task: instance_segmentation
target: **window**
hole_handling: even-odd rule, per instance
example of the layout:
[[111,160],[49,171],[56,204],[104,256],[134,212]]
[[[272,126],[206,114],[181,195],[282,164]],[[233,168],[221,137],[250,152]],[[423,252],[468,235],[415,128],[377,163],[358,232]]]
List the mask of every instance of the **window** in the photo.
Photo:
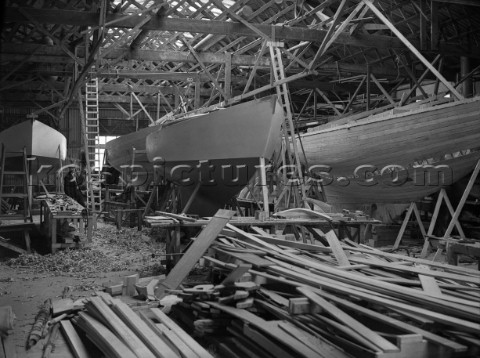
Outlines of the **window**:
[[98,144],[100,145],[100,149],[98,149],[95,158],[95,168],[97,168],[101,171],[103,167],[105,150],[105,144],[109,141],[117,138],[119,136],[98,136]]

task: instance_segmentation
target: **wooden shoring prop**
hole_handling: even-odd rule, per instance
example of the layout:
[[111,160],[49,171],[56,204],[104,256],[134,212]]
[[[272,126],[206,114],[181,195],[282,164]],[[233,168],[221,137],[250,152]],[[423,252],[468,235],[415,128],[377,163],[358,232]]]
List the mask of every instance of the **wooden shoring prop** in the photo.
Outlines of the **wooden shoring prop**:
[[453,229],[456,225],[464,205],[476,180],[480,170],[480,159],[476,165],[472,173],[468,183],[465,189],[458,205],[453,215],[444,235],[444,239],[450,236]]
[[263,211],[264,211],[267,218],[270,216],[269,203],[268,186],[267,188],[266,171],[265,159],[264,157],[260,157],[259,162],[259,167],[262,191],[263,203]]
[[[454,212],[453,206],[450,201],[444,188],[442,188],[437,199],[436,203],[430,224],[425,239],[424,245],[422,249],[420,257],[425,258],[428,254],[430,244],[429,240],[433,233],[438,217],[442,202],[444,201],[450,213],[453,218]],[[460,237],[465,238],[465,235],[461,226],[457,220],[455,225],[460,235]]]
[[201,186],[201,181],[199,181],[195,187],[184,207],[182,210],[181,214],[185,214],[189,209],[191,205],[195,199],[199,190]]
[[398,234],[395,242],[393,246],[393,250],[394,250],[398,249],[406,228],[411,216],[412,212],[414,212],[415,216],[420,228],[422,235],[423,238],[427,237],[426,236],[425,228],[424,228],[419,211],[415,202],[411,202],[405,217]]

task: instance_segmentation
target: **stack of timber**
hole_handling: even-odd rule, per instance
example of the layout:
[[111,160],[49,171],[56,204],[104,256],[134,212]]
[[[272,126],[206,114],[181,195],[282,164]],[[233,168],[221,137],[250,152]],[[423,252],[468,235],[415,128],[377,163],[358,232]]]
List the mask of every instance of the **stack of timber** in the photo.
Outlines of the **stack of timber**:
[[[94,358],[98,357],[117,358],[179,358],[183,357],[202,358],[214,358],[209,352],[163,312],[159,308],[146,304],[139,305],[131,302],[127,304],[123,299],[117,299],[104,292],[96,292],[96,296],[83,299],[81,303],[68,303],[69,299],[55,300],[52,305],[52,313],[45,325],[49,332],[48,341],[40,351],[48,350],[50,345],[54,345],[58,352],[50,357],[57,357]],[[35,353],[30,347],[30,358]]]
[[[180,261],[166,278],[161,289],[155,292],[160,299],[162,294],[177,294],[183,301],[172,307],[172,316],[194,335],[215,343],[219,356],[225,357],[474,357],[480,352],[480,282],[477,270],[391,253],[359,245],[347,240],[340,243],[333,230],[324,235],[329,246],[314,245],[302,242],[284,240],[252,226],[253,234],[227,223],[211,244],[202,259],[211,267],[211,284],[186,287],[179,284],[183,277],[177,268],[187,263]],[[189,249],[184,253],[184,257],[195,257]]]

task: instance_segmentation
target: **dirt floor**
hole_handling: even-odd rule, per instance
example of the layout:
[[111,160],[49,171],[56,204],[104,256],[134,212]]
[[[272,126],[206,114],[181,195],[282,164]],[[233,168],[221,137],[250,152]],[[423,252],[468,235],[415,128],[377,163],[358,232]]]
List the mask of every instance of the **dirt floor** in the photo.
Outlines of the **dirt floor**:
[[[102,289],[103,284],[113,284],[122,283],[124,276],[139,273],[141,277],[161,274],[165,272],[161,262],[164,258],[165,248],[165,243],[160,232],[144,228],[141,232],[134,228],[123,228],[119,232],[114,225],[99,221],[95,230],[92,244],[86,248],[60,251],[53,255],[49,254],[13,255],[9,258],[3,257],[0,262],[0,306],[11,306],[16,316],[13,337],[18,357],[32,357],[25,349],[27,338],[40,306],[48,299],[56,299],[61,297],[64,289],[69,288],[68,297],[75,299],[89,297],[97,290]],[[42,237],[32,237],[32,245],[40,251],[42,247]]]

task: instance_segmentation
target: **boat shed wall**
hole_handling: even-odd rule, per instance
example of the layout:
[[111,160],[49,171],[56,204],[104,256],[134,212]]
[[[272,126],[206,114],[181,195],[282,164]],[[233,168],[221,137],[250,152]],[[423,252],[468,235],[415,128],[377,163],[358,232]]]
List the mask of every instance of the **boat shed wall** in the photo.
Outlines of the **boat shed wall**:
[[[125,114],[114,108],[101,108],[99,112],[100,124],[100,135],[105,136],[120,135],[134,132],[137,126],[136,119],[138,119],[138,128],[145,128],[150,122],[148,116],[143,112],[139,113],[134,120],[128,120]],[[80,154],[85,149],[82,141],[81,114],[77,107],[72,107],[67,111],[64,119],[60,121],[59,130],[67,139],[67,163],[76,163],[81,159]],[[150,117],[155,118],[155,114],[149,111]]]

